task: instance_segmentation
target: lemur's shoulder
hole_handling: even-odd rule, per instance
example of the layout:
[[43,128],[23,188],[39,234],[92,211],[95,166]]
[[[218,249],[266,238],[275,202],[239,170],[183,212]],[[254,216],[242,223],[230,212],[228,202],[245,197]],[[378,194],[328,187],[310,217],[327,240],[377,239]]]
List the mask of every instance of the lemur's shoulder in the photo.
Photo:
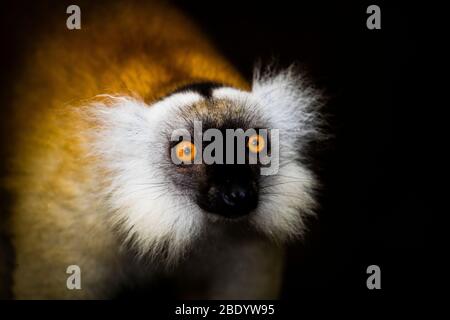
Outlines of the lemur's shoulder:
[[[127,93],[139,96],[147,102],[165,95],[177,85],[198,80],[219,82],[242,88],[248,88],[248,84],[239,74],[216,50],[209,39],[192,20],[180,13],[176,8],[156,1],[142,2],[116,2],[110,5],[79,4],[82,14],[81,30],[68,30],[61,19],[49,22],[52,29],[34,40],[33,49],[28,56],[28,62],[25,73],[34,75],[28,81],[39,81],[43,90],[63,100],[84,99],[100,93]],[[23,86],[29,86],[26,80]]]

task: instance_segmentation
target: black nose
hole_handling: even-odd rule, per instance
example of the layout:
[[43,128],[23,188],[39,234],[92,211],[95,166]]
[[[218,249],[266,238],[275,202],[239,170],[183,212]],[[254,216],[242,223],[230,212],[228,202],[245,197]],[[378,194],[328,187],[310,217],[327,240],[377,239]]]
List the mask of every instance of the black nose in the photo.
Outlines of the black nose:
[[225,205],[232,209],[237,209],[244,208],[250,204],[252,196],[252,192],[248,189],[244,188],[240,186],[233,186],[227,190],[221,192],[221,196],[223,201]]
[[212,196],[209,206],[208,211],[230,218],[246,215],[256,208],[257,204],[257,193],[255,188],[251,186],[246,186],[234,184],[229,186],[224,186],[221,188],[211,188]]

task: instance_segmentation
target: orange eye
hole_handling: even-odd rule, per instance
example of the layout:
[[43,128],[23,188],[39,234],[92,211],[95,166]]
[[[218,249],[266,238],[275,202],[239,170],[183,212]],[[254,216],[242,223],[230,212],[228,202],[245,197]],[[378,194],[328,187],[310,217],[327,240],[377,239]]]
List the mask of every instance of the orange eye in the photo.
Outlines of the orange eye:
[[253,135],[249,138],[248,145],[249,150],[253,153],[258,153],[262,151],[265,146],[265,141],[263,137],[260,135],[257,134]]
[[195,158],[196,154],[196,150],[195,146],[192,142],[188,141],[182,141],[176,145],[175,148],[176,155],[179,160],[184,163],[192,163],[192,162]]

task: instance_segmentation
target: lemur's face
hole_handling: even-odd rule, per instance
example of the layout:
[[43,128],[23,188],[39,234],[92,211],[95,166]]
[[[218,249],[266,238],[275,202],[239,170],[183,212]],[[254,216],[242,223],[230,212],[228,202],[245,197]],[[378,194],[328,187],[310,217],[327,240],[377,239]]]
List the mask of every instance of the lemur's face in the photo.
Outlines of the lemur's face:
[[[266,134],[268,124],[256,110],[244,106],[244,101],[237,101],[226,94],[243,94],[230,88],[221,88],[218,84],[202,83],[182,88],[177,91],[180,96],[197,95],[198,101],[180,109],[175,117],[179,121],[174,121],[166,130],[168,138],[168,159],[173,165],[167,164],[167,174],[177,189],[188,197],[206,213],[230,219],[246,216],[257,209],[259,200],[261,173],[261,167],[260,154],[268,155],[269,145],[269,136],[260,134],[264,129]],[[173,136],[177,129],[182,129],[187,135]],[[243,157],[239,162],[238,156]],[[239,131],[242,135],[238,136]]]
[[[277,240],[282,240],[299,234],[303,231],[305,214],[310,214],[313,206],[312,190],[315,184],[312,175],[301,163],[305,144],[318,135],[316,114],[317,96],[289,71],[255,78],[252,91],[246,92],[218,85],[204,84],[185,87],[150,106],[130,98],[114,97],[112,106],[93,106],[101,125],[94,138],[94,148],[101,164],[108,173],[105,201],[111,212],[112,221],[119,224],[128,241],[132,241],[142,254],[158,255],[164,252],[164,257],[170,261],[180,256],[198,236],[205,232],[209,224],[244,223],[252,226],[254,230]],[[233,133],[243,133],[240,144]]]

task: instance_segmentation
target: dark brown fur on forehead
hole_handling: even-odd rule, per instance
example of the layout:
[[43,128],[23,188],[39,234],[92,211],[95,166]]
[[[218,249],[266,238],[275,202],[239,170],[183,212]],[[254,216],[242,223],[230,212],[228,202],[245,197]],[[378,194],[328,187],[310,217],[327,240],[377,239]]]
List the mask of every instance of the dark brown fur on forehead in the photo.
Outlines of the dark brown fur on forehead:
[[240,128],[245,130],[252,128],[260,128],[267,127],[261,116],[255,112],[254,108],[251,106],[227,99],[204,99],[195,104],[190,107],[183,110],[180,116],[185,120],[189,127],[193,128],[194,121],[201,121],[204,130],[211,128],[224,129],[235,129]]

